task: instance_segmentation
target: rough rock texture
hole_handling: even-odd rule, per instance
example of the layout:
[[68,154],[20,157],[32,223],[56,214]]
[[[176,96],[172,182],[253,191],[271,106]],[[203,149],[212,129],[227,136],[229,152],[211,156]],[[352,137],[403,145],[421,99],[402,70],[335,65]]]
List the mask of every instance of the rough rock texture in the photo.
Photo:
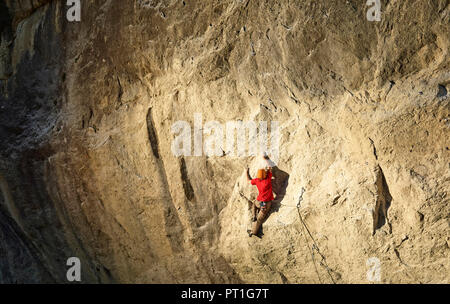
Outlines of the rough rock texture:
[[[82,260],[82,282],[215,283],[239,282],[256,283],[366,283],[370,257],[380,260],[381,283],[450,283],[450,177],[449,34],[449,0],[413,1],[382,1],[382,21],[368,22],[364,0],[255,1],[251,0],[205,1],[176,0],[146,1],[82,1],[81,22],[67,22],[65,1],[0,1],[0,282],[66,282],[66,259],[74,255]],[[249,162],[253,176],[257,168],[255,157],[232,157],[226,154],[221,157],[192,156],[176,157],[171,151],[173,123],[181,119],[193,124],[194,113],[202,113],[203,121],[217,120],[222,124],[233,120],[278,121],[281,127],[280,154],[274,174],[275,207],[264,225],[264,239],[249,238],[245,230],[250,226],[248,202],[256,197],[256,190],[245,182],[244,166]]]

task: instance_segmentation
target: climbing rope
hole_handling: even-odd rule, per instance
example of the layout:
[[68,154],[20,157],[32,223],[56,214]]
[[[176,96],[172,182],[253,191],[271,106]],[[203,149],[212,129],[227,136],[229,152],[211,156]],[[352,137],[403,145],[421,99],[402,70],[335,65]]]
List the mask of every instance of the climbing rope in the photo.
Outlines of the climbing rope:
[[[333,270],[329,268],[328,263],[327,265],[325,256],[321,253],[319,248],[316,242],[307,226],[302,217],[300,211],[300,204],[303,199],[303,194],[306,190],[302,187],[297,205],[293,206],[294,205],[288,205],[280,203],[280,205],[297,209],[297,211],[300,221],[302,224],[301,229],[302,229],[301,233],[304,238],[308,248],[311,254],[313,264],[320,283],[322,283],[322,281],[316,264],[314,250],[321,258],[319,265],[325,268],[333,284],[337,284],[336,283],[332,275]],[[305,230],[306,230],[313,243],[310,248],[308,240],[306,236]],[[250,203],[253,202],[245,196],[242,192],[239,192],[240,196],[245,199]]]
[[[317,269],[316,263],[314,257],[314,249],[321,258],[321,262],[320,260],[319,264],[320,265],[326,269],[329,276],[334,285],[335,284],[336,284],[331,273],[332,271],[327,264],[325,256],[321,253],[319,248],[317,244],[311,234],[300,213],[300,206],[298,206],[297,209],[299,217],[300,220],[303,225],[302,226],[302,234],[304,237],[308,247],[310,250],[314,266],[319,279],[320,283],[322,283],[320,276]],[[313,244],[310,249],[310,246],[309,248],[309,243],[304,232],[305,228],[308,233],[313,243]]]
[[[327,264],[325,256],[321,253],[319,248],[316,242],[307,226],[302,217],[300,211],[300,204],[303,199],[303,194],[306,190],[302,187],[301,191],[299,195],[299,200],[296,206],[281,204],[288,207],[293,207],[297,208],[297,212],[300,220],[302,224],[301,228],[303,228],[301,232],[305,240],[307,246],[310,250],[313,264],[320,283],[322,283],[322,281],[316,265],[314,250],[321,258],[319,265],[325,268],[333,284],[336,284],[331,273],[332,271]],[[306,230],[313,243],[310,248],[306,235],[305,230]]]
[[[322,281],[319,273],[317,268],[314,256],[314,252],[313,251],[311,246],[311,248],[309,247],[309,243],[304,232],[304,229],[302,225],[302,234],[305,240],[306,246],[307,244],[308,249],[310,249],[311,255],[312,261],[317,275],[320,283],[322,283]],[[302,222],[303,222],[301,218],[301,215],[300,218]],[[296,209],[299,210],[299,208]]]

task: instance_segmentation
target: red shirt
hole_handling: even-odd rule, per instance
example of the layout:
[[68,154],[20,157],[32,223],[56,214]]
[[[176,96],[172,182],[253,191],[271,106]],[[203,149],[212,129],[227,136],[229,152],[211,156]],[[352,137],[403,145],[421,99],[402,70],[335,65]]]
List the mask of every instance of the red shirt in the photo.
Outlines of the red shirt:
[[271,180],[272,176],[272,172],[269,171],[267,175],[266,179],[260,180],[257,178],[251,180],[251,184],[257,186],[259,193],[258,197],[257,198],[258,201],[267,202],[274,200],[273,194],[272,191],[272,184]]

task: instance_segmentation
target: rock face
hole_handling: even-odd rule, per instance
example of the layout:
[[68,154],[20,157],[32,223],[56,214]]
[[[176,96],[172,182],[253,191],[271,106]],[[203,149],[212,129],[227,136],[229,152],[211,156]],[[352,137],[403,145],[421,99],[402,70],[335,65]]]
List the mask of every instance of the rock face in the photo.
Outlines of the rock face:
[[[447,0],[417,1],[381,1],[381,22],[369,22],[365,16],[369,7],[359,0],[254,1],[248,0],[209,1],[171,0],[149,1],[81,1],[81,22],[68,22],[66,1],[40,1],[0,0],[0,282],[66,282],[67,258],[75,256],[82,261],[82,282],[193,283],[363,283],[371,281],[387,283],[450,283],[450,189],[449,22],[450,7]],[[214,120],[223,125],[230,121],[277,121],[280,126],[279,156],[274,171],[275,206],[263,226],[264,238],[249,238],[245,231],[251,226],[247,202],[256,198],[256,190],[246,182],[244,170],[247,163],[255,176],[258,157],[232,157],[223,145],[223,156],[175,156],[171,148],[176,134],[170,131],[174,123],[186,120],[193,128],[195,112],[205,122]]]

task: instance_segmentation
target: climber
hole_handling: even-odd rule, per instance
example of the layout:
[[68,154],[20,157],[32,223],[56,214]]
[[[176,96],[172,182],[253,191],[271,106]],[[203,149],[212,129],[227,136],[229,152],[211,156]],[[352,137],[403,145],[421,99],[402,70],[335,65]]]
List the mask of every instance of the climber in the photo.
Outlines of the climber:
[[252,205],[252,230],[247,230],[249,236],[255,235],[260,238],[261,238],[259,231],[261,227],[264,220],[268,214],[270,210],[272,203],[274,199],[272,189],[272,169],[271,162],[268,156],[264,154],[262,157],[265,161],[267,166],[263,169],[259,169],[257,173],[257,178],[253,179],[251,178],[248,166],[246,172],[247,176],[247,180],[251,182],[252,185],[256,185],[258,189],[259,193],[256,201]]

